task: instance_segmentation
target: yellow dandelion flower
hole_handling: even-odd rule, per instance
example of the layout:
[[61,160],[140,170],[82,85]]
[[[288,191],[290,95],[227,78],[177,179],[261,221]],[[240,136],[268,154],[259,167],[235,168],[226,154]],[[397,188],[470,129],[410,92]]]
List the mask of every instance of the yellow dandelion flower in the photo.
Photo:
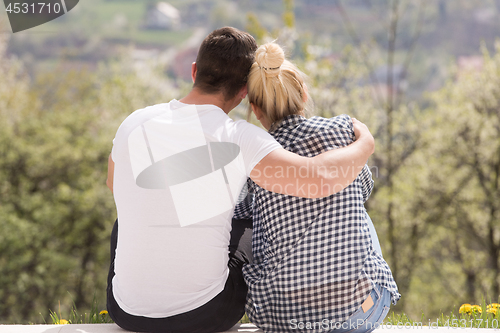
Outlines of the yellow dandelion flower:
[[482,307],[479,305],[472,305],[472,311],[476,313],[482,313]]
[[61,319],[55,324],[64,325],[69,324],[68,320],[62,319]]
[[102,312],[101,310],[99,314],[103,316],[107,315],[108,313],[108,311],[106,310],[102,310]]
[[500,304],[498,303],[494,303],[487,305],[487,313],[492,314],[495,316],[500,308]]
[[491,315],[496,316],[497,312],[498,312],[498,308],[492,307],[494,308],[488,308],[487,311],[488,314],[493,314]]
[[472,312],[472,308],[471,304],[463,304],[459,309],[459,313],[463,314],[464,313],[470,314]]

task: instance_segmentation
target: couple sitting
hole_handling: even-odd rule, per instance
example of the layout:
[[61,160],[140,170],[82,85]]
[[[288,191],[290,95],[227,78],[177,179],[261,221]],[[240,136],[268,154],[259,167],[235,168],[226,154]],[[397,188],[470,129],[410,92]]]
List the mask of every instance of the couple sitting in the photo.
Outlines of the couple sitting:
[[[118,215],[111,236],[111,262],[107,290],[109,314],[118,325],[130,331],[157,332],[218,332],[227,330],[237,323],[246,311],[251,321],[266,332],[310,331],[315,332],[368,332],[383,320],[389,309],[400,297],[389,267],[381,255],[377,237],[363,204],[370,194],[373,184],[370,171],[365,164],[374,147],[373,138],[365,125],[344,115],[329,119],[304,117],[305,106],[309,99],[303,76],[284,56],[283,50],[274,42],[258,48],[250,34],[227,27],[213,31],[201,44],[196,62],[192,66],[193,88],[184,98],[138,110],[125,119],[117,131],[109,161],[108,184],[114,194]],[[244,121],[232,121],[227,115],[247,94],[252,110],[267,132]],[[241,190],[245,187],[249,190],[246,198],[238,203]],[[353,169],[357,172],[330,172]]]

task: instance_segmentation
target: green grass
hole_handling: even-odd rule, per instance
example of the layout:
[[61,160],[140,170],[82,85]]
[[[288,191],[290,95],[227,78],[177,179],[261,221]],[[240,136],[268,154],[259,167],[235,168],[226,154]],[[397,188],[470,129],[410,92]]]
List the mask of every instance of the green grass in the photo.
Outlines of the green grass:
[[240,321],[240,323],[251,323],[251,322],[248,317],[246,313],[245,313],[243,317]]
[[[51,33],[42,33],[37,36],[39,42],[43,45],[47,38],[54,38],[55,34],[61,39],[66,35],[66,38],[73,38],[78,35],[82,40],[103,39],[113,43],[124,44],[133,43],[143,46],[150,46],[167,47],[180,45],[192,35],[193,29],[183,29],[178,31],[166,30],[151,30],[143,29],[146,11],[146,2],[142,1],[120,1],[86,0],[85,3],[81,2],[75,11],[33,29],[32,32],[53,32]],[[124,19],[123,26],[116,24],[116,20],[120,21]]]
[[461,313],[457,310],[452,311],[449,315],[442,314],[436,318],[432,319],[426,318],[423,313],[420,320],[414,320],[410,318],[405,314],[398,314],[391,312],[385,319],[383,325],[385,326],[408,327],[419,327],[423,326],[438,327],[461,328],[500,328],[500,310],[499,308],[496,314],[488,313],[487,305],[483,302],[480,310],[472,311],[469,313]]
[[90,311],[82,313],[78,311],[75,304],[73,303],[70,313],[66,316],[62,315],[59,303],[59,311],[57,312],[50,310],[49,311],[52,324],[92,324],[113,323],[113,321],[110,317],[107,311],[100,308],[94,295],[94,297]]

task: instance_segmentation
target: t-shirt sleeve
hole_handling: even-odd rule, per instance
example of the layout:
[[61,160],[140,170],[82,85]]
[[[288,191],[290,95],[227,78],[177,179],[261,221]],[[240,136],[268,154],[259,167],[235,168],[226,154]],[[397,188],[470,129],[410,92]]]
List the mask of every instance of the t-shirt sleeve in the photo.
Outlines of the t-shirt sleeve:
[[261,160],[271,152],[276,149],[282,148],[282,146],[268,133],[264,130],[243,120],[241,120],[236,122],[236,129],[235,133],[236,137],[236,141],[240,148],[243,156],[247,177],[249,177],[252,170]]

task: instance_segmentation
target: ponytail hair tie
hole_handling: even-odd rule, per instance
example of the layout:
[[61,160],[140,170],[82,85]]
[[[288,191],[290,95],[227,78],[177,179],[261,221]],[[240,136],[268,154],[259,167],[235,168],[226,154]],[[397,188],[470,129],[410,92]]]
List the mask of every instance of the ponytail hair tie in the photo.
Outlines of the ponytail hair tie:
[[260,66],[258,67],[267,71],[268,70],[275,70],[280,69],[281,66],[272,68],[268,68]]

